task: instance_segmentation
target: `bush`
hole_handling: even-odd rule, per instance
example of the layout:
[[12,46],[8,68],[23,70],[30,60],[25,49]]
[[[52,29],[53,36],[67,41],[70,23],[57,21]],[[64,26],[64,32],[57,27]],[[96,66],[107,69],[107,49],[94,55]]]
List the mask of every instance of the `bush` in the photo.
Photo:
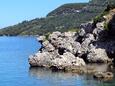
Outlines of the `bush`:
[[48,40],[49,36],[51,33],[49,32],[45,34],[46,40]]
[[104,25],[104,29],[108,31],[109,31],[108,23],[105,22]]
[[93,19],[94,24],[95,26],[98,22],[102,22],[104,20],[103,16],[108,14],[108,11],[105,11],[101,13],[101,14],[97,16]]

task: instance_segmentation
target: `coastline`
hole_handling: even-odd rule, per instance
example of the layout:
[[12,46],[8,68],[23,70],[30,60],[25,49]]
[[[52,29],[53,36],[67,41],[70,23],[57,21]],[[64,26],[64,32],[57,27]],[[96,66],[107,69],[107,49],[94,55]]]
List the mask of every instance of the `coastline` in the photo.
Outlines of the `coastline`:
[[[31,67],[43,67],[48,68],[56,71],[61,70],[75,73],[82,74],[82,73],[89,74],[93,74],[95,78],[95,75],[97,75],[97,78],[107,79],[108,77],[109,76],[109,79],[113,77],[113,76],[112,72],[107,70],[104,71],[97,71],[97,69],[93,66],[89,66],[86,64],[104,64],[108,65],[107,69],[110,68],[110,70],[112,70],[113,65],[112,64],[113,59],[109,58],[107,53],[106,50],[100,47],[99,49],[97,46],[97,42],[101,43],[100,38],[101,38],[105,36],[105,33],[103,33],[101,37],[100,37],[99,33],[97,34],[96,35],[96,31],[99,32],[97,31],[103,32],[104,30],[105,29],[101,29],[101,31],[100,31],[100,27],[99,25],[100,23],[97,24],[98,28],[92,28],[93,23],[91,23],[91,22],[84,25],[85,27],[79,30],[81,31],[77,32],[66,32],[62,33],[57,31],[58,32],[53,32],[53,33],[49,35],[48,39],[47,40],[45,36],[40,36],[40,37],[36,39],[43,45],[39,51],[35,54],[34,55],[29,57],[29,63]],[[101,75],[102,77],[98,76]],[[87,29],[88,27],[89,31]],[[96,37],[93,36],[97,35],[96,36]],[[89,26],[90,24],[90,28]],[[107,75],[108,73],[109,75]]]

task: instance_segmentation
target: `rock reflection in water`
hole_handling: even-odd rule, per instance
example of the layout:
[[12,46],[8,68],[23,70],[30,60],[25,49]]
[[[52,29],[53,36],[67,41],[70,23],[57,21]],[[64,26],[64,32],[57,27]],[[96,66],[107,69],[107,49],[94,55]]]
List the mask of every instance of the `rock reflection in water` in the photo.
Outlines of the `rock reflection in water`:
[[69,73],[60,71],[56,72],[53,72],[52,70],[44,68],[31,67],[29,71],[29,72],[31,76],[35,76],[39,78],[51,77],[54,76],[52,77],[57,77],[63,79],[68,79],[72,77],[79,77],[79,75],[77,74]]
[[89,69],[90,68],[94,68],[96,70],[94,71],[100,72],[104,72],[111,71],[111,66],[108,64],[98,64],[94,63],[96,64],[88,64]]
[[74,73],[60,72],[52,72],[51,70],[43,68],[39,68],[33,67],[34,68],[30,68],[29,72],[30,76],[38,79],[38,81],[41,80],[41,83],[43,79],[44,83],[49,83],[45,86],[97,86],[97,84],[98,82],[94,80],[93,81],[93,77],[89,75],[79,75]]

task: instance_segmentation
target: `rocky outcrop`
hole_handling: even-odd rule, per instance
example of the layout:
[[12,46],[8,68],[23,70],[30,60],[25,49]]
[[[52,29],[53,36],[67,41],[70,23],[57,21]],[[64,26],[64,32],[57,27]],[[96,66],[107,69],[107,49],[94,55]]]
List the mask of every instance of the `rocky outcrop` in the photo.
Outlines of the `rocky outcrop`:
[[114,76],[112,72],[98,72],[96,73],[95,73],[93,77],[96,79],[98,79],[109,80],[113,80],[112,79]]
[[52,55],[48,52],[44,52],[40,53],[36,53],[35,55],[29,57],[31,57],[29,60],[30,65],[33,66],[45,67],[49,67],[50,64],[52,59]]
[[40,42],[41,42],[45,41],[46,37],[44,36],[40,36],[40,37],[36,39]]
[[[86,23],[81,25],[81,27],[79,31],[77,32],[66,32],[62,33],[57,31],[50,34],[47,40],[45,36],[40,36],[38,40],[42,45],[41,50],[40,48],[39,52],[34,55],[30,56],[29,61],[30,66],[44,67],[47,68],[54,70],[59,70],[70,71],[76,73],[93,73],[94,78],[99,79],[104,79],[108,80],[112,78],[113,78],[113,74],[109,71],[107,71],[107,69],[111,69],[114,66],[111,66],[109,63],[112,63],[113,60],[115,64],[115,41],[113,36],[109,34],[114,34],[114,18],[115,12],[113,9],[112,13],[114,13],[114,15],[112,14],[105,16],[104,15],[105,20],[100,22],[99,22],[95,25],[91,22]],[[110,26],[108,30],[107,27],[104,25],[108,22],[109,23],[110,21]],[[94,64],[98,64],[98,67],[93,66]],[[99,64],[102,64],[107,65],[107,66],[102,66]],[[111,15],[114,17],[109,17]],[[106,64],[109,64],[110,66],[108,67],[108,65]],[[109,18],[108,20],[106,19]]]
[[92,33],[93,29],[94,29],[93,26],[93,22],[90,22],[86,23],[82,24],[81,23],[80,28],[83,28],[84,29],[86,33]]
[[50,42],[46,40],[46,42],[45,40],[42,44],[44,48],[43,48],[42,52],[43,50],[46,51],[50,52],[55,50],[55,49],[51,43],[48,43]]
[[[98,34],[99,34],[104,31],[103,30],[97,28],[104,28],[100,25],[102,24],[98,24],[96,28],[92,28],[94,24],[90,23],[91,24],[87,23],[89,24],[84,24],[85,26],[81,28],[79,32],[66,32],[62,33],[57,31],[50,34],[47,40],[46,40],[44,36],[39,37],[39,41],[42,43],[42,47],[38,53],[32,56],[30,56],[29,61],[30,65],[33,66],[44,67],[53,69],[58,70],[74,70],[76,73],[75,69],[80,70],[85,72],[87,69],[87,63],[107,63],[111,61],[111,60],[108,56],[106,52],[106,49],[99,48],[98,42],[100,38]],[[90,31],[86,30],[89,28],[90,28]]]
[[87,56],[87,58],[88,62],[93,63],[106,63],[110,61],[108,58],[107,54],[105,50],[106,49],[97,48],[99,49],[91,49]]
[[79,42],[75,41],[76,39],[76,32],[63,32],[65,33],[57,32],[52,32],[54,33],[50,34],[48,40],[46,40],[42,39],[46,37],[41,36],[43,37],[40,37],[40,41],[42,41],[42,45],[43,45],[42,49],[39,50],[41,51],[36,54],[32,56],[30,56],[29,61],[30,65],[33,66],[37,66],[51,68],[60,69],[58,70],[62,69],[66,69],[67,67],[71,69],[74,67],[78,67],[85,66],[85,61],[81,58],[77,56],[76,57],[76,53],[80,53],[81,45]]
[[72,53],[68,52],[64,53],[63,55],[59,55],[59,57],[54,59],[53,61],[52,59],[52,65],[50,66],[53,66],[59,69],[66,69],[66,67],[73,69],[71,68],[76,67],[86,66],[85,65],[85,64],[84,60],[78,57],[75,57]]
[[60,70],[61,69],[65,69],[67,67],[71,67],[69,68],[76,67],[85,66],[85,64],[84,60],[78,57],[75,57],[72,53],[68,52],[64,53],[63,55],[59,55],[59,54],[55,52],[55,53],[44,52],[42,53],[38,53],[33,56],[29,56],[31,57],[29,60],[30,65],[33,66],[43,67],[50,68],[54,67]]
[[[113,61],[113,58],[115,62],[114,54],[115,56],[115,40],[114,40],[108,36],[112,30],[114,26],[114,22],[113,21],[111,25],[110,31],[106,30],[105,26],[105,22],[107,22],[111,21],[112,19],[112,17],[110,17],[109,21],[107,21],[107,18],[110,16],[108,15],[103,17],[105,18],[105,20],[96,24],[96,27],[92,26],[95,25],[91,22],[86,23],[81,25],[81,29],[77,32],[66,32],[62,33],[58,31],[54,32],[47,37],[47,40],[45,36],[40,36],[38,40],[42,45],[42,47],[39,52],[29,58],[29,62],[31,66],[37,66],[55,69],[58,70],[73,70],[75,71],[73,72],[78,72],[74,70],[77,70],[78,70],[86,72],[86,71],[91,72],[89,69],[93,70],[91,68],[87,68],[88,65],[87,64],[101,63],[106,64]],[[112,14],[110,15],[113,15],[114,18],[114,15]],[[114,11],[111,12],[114,13]],[[94,69],[93,72],[95,71]]]

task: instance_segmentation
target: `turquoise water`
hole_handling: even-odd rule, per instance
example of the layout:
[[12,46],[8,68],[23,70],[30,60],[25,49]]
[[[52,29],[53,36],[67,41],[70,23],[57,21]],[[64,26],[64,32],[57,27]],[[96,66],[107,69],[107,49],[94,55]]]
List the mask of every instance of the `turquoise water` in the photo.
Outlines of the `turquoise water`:
[[49,70],[38,68],[30,68],[28,63],[28,59],[29,55],[33,54],[38,51],[38,50],[40,47],[40,45],[34,37],[0,37],[0,86],[115,86],[114,81],[105,82],[94,80],[92,76],[88,75],[80,75],[69,73],[57,72],[53,72]]

